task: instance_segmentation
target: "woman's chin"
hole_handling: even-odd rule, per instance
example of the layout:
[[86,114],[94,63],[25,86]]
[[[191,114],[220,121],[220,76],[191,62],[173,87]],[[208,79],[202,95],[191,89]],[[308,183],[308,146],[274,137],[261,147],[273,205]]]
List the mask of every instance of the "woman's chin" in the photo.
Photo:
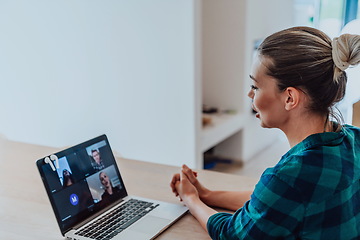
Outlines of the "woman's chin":
[[264,122],[261,118],[260,114],[258,113],[256,113],[255,116],[257,118],[260,120],[260,126],[263,128],[271,128],[265,123]]
[[257,117],[260,121],[260,126],[263,128],[272,128],[270,126],[263,121],[263,119],[261,119],[260,114],[256,114],[256,119]]

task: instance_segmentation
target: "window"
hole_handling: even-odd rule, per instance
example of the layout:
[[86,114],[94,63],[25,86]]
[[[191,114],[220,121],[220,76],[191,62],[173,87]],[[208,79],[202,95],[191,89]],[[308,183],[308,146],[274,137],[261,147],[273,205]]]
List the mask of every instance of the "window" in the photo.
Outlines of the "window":
[[359,0],[295,0],[294,9],[295,7],[295,25],[300,26],[309,26],[317,28],[325,32],[331,37],[338,36],[342,28],[349,22],[355,19],[360,18],[360,13]]
[[355,19],[359,18],[359,1],[357,0],[346,0],[345,3],[345,10],[344,21],[344,25],[345,25],[349,22]]

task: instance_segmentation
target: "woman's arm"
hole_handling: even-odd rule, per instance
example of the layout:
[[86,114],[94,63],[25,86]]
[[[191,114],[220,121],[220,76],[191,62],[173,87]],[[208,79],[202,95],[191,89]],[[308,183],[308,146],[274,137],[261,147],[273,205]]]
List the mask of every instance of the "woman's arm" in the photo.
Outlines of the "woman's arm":
[[180,176],[179,181],[175,181],[174,188],[177,194],[184,203],[189,209],[191,213],[198,221],[203,228],[207,231],[207,223],[210,216],[218,212],[204,204],[200,199],[198,191],[185,174],[182,170],[179,175]]
[[[212,191],[206,188],[198,181],[197,177],[197,173],[193,171],[184,164],[181,171],[184,173],[191,184],[194,185],[198,193],[200,200],[204,203],[209,206],[218,207],[235,211],[243,206],[245,202],[249,200],[252,193],[252,191],[241,191],[237,192],[233,191]],[[172,180],[170,184],[172,190],[177,197],[179,195],[174,185],[180,180],[180,173],[174,175]]]
[[209,206],[218,207],[230,210],[235,211],[242,207],[250,198],[252,191],[210,191],[205,195],[200,197],[203,202]]

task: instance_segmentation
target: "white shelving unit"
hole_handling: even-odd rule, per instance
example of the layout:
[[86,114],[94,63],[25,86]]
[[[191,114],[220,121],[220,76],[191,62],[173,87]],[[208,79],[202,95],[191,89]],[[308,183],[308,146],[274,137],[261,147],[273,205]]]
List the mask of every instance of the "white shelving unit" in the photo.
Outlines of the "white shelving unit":
[[[291,26],[293,5],[292,1],[280,0],[269,3],[262,0],[249,0],[239,1],[227,0],[223,1],[213,0],[206,0],[201,2],[201,42],[202,104],[222,110],[231,110],[237,114],[211,114],[211,124],[202,128],[200,135],[200,149],[201,153],[213,148],[214,154],[235,160],[246,161],[271,143],[278,136],[261,128],[258,121],[251,112],[251,100],[246,96],[251,83],[249,77],[255,42],[278,30]],[[281,14],[276,13],[279,8],[288,10]]]
[[244,116],[241,114],[222,114],[218,115],[211,115],[212,123],[202,128],[201,149],[203,153],[221,142],[225,140],[245,127],[246,122]]
[[[233,135],[239,133],[246,125],[246,114],[243,113],[250,108],[244,104],[250,102],[245,97],[244,91],[245,87],[245,83],[243,75],[246,61],[245,46],[246,45],[244,33],[246,30],[246,1],[221,1],[211,0],[202,2],[201,10],[202,32],[201,36],[202,50],[202,104],[212,107],[218,108],[220,112],[224,110],[232,110],[235,114],[209,114],[212,123],[202,128],[201,135],[201,149],[202,153],[210,149],[215,147]],[[235,155],[229,152],[224,153],[229,156]],[[241,149],[241,142],[236,143]]]

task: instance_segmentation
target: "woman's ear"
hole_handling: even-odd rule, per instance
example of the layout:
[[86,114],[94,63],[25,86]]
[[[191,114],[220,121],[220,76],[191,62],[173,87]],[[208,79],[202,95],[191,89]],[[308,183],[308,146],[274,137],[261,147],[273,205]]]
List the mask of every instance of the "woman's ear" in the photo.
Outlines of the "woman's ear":
[[295,108],[299,105],[300,101],[301,94],[299,90],[293,87],[289,87],[284,90],[285,105],[285,109],[289,111]]

